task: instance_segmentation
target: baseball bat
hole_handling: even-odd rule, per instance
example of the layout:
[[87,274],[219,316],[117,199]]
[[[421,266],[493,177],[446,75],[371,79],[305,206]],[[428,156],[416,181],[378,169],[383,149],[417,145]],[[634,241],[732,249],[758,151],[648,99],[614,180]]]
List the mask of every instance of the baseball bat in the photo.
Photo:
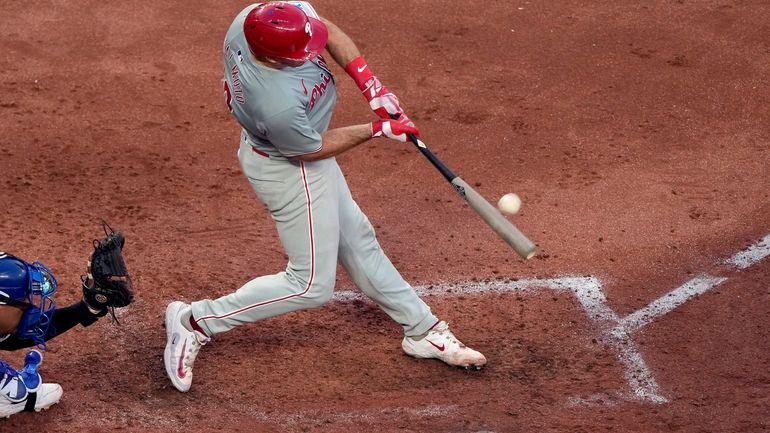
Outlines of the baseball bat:
[[501,214],[499,210],[492,205],[466,182],[454,173],[420,140],[414,134],[409,134],[410,139],[418,149],[447,180],[478,215],[507,243],[524,259],[530,259],[535,255],[536,247],[525,235]]

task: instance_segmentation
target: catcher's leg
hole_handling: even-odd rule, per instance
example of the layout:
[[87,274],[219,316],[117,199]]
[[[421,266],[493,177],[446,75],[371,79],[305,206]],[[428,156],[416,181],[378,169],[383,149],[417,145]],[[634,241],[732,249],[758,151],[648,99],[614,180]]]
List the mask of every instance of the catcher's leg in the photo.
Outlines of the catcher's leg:
[[[17,371],[0,359],[0,418],[6,418],[22,411],[40,411],[48,408],[54,404],[58,403],[63,393],[61,385],[53,383],[42,383],[40,376],[36,371],[36,367],[42,359],[41,353],[33,349],[25,358],[25,367],[21,370]],[[32,356],[35,352],[37,356]]]
[[423,334],[438,322],[425,302],[420,299],[414,290],[402,277],[380,247],[371,224],[352,197],[341,171],[337,167],[337,176],[339,196],[340,222],[339,260],[359,288],[372,299],[395,321],[403,326],[406,335],[415,336]]
[[[292,311],[317,307],[326,303],[331,299],[335,281],[337,252],[339,237],[339,222],[336,185],[330,173],[330,161],[319,161],[311,163],[297,163],[273,160],[241,150],[241,163],[252,187],[271,212],[277,227],[281,242],[289,258],[287,269],[277,274],[258,277],[248,282],[236,291],[215,300],[202,300],[192,304],[193,319],[209,336],[229,330],[238,325],[263,319]],[[259,252],[256,250],[253,262],[258,265]]]

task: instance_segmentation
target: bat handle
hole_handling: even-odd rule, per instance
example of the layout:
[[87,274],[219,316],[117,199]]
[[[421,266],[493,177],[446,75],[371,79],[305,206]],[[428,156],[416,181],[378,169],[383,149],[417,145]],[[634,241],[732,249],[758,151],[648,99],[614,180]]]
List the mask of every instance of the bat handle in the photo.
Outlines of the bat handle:
[[[407,134],[408,138],[412,141],[412,143],[419,147],[420,147],[420,143],[418,137],[414,134],[409,133],[411,134]],[[390,113],[389,114],[390,118],[393,120],[398,120],[399,116],[398,114]]]
[[[450,184],[458,176],[448,167],[414,134],[408,134],[409,138],[418,149],[445,178]],[[397,120],[399,116],[395,114],[389,114],[392,120]]]

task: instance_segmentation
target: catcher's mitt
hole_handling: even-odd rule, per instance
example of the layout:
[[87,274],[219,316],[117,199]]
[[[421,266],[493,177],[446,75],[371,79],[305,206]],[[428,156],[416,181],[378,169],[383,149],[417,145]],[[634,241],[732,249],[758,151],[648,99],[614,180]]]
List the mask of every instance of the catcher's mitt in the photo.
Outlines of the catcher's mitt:
[[133,286],[122,255],[122,250],[125,243],[124,235],[120,231],[116,232],[107,224],[103,223],[106,239],[93,241],[94,249],[88,264],[88,274],[82,277],[84,299],[88,306],[105,314],[109,310],[115,320],[114,308],[125,307],[133,301]]

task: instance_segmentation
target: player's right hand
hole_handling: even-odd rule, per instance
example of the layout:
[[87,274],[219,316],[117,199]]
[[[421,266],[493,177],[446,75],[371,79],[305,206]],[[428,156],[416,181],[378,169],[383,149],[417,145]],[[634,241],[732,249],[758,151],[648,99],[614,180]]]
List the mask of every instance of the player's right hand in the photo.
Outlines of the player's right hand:
[[386,137],[401,142],[405,142],[409,140],[409,135],[412,134],[419,136],[419,131],[416,127],[405,124],[395,120],[380,120],[371,123],[371,134],[373,138],[382,137]]

